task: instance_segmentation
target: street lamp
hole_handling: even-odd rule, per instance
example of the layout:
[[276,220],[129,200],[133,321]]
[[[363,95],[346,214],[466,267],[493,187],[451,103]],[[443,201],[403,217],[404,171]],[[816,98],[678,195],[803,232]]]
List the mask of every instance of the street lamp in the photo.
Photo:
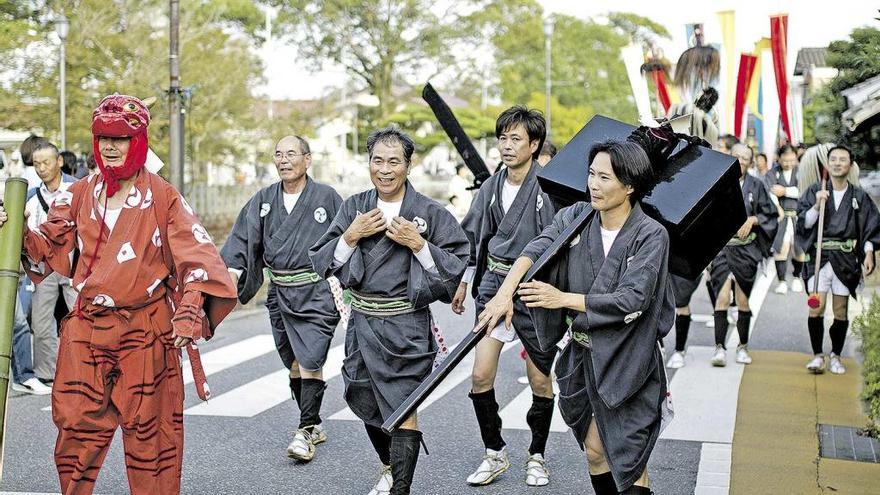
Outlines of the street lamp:
[[551,73],[551,42],[554,26],[551,16],[544,19],[543,29],[545,37],[545,94],[546,102],[546,136],[549,140],[551,133],[551,90],[552,86]]
[[57,20],[55,26],[57,34],[60,40],[60,68],[59,83],[60,127],[60,142],[62,150],[66,150],[66,86],[65,82],[66,78],[66,41],[69,31],[69,22],[65,15],[62,14]]

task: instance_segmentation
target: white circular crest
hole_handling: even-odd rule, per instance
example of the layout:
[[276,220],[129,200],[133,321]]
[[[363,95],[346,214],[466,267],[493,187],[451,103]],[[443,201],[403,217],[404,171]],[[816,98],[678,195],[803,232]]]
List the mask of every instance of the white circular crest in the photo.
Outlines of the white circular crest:
[[581,238],[580,234],[579,234],[571,241],[570,246],[571,247],[575,246],[580,242]]
[[427,224],[425,220],[420,217],[417,216],[413,218],[413,222],[414,222],[416,226],[416,230],[421,234],[427,231]]
[[196,241],[202,244],[212,243],[212,239],[203,226],[199,224],[193,224],[191,229],[193,234]]
[[321,224],[325,223],[327,220],[327,213],[324,207],[319,207],[314,210],[314,217],[315,221]]
[[261,204],[261,206],[259,216],[262,218],[266,216],[270,212],[271,208],[271,207],[270,203],[266,202]]
[[540,211],[543,207],[544,204],[543,197],[540,195],[537,196],[536,205],[536,211]]

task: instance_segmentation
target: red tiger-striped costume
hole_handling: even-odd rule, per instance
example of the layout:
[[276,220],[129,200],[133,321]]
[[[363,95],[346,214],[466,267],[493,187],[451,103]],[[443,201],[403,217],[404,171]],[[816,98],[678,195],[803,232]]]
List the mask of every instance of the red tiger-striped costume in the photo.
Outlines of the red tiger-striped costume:
[[[190,207],[171,185],[141,167],[113,229],[103,226],[97,198],[107,182],[105,177],[95,176],[78,181],[57,201],[39,230],[27,232],[25,238],[26,268],[36,283],[53,271],[72,277],[79,296],[75,310],[62,321],[58,363],[52,395],[52,417],[59,431],[55,449],[55,460],[63,494],[90,494],[116,428],[122,426],[125,456],[131,494],[179,494],[183,445],[183,386],[180,349],[173,347],[174,335],[199,338],[205,316],[213,329],[234,307],[236,291],[216,248]],[[167,247],[184,290],[174,323],[165,281],[171,273],[163,257],[159,218],[167,218]],[[167,214],[157,215],[156,202],[169,206]],[[79,192],[79,211],[72,211],[71,200]],[[78,262],[72,267],[74,247],[81,253]]]

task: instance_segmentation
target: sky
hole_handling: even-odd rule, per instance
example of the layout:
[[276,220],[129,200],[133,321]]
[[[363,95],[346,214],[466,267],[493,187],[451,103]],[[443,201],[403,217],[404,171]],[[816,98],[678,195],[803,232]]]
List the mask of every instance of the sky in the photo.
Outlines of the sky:
[[[880,27],[878,8],[880,3],[875,0],[833,0],[833,9],[827,7],[829,2],[782,0],[702,0],[664,0],[660,1],[616,0],[612,2],[592,0],[539,0],[547,12],[565,14],[584,19],[591,18],[597,19],[610,10],[621,12],[633,12],[651,19],[666,27],[673,39],[659,43],[667,58],[673,62],[686,47],[685,24],[704,22],[707,41],[721,43],[717,12],[734,9],[737,51],[750,51],[758,39],[769,36],[769,15],[779,13],[789,13],[789,31],[788,72],[792,72],[798,49],[805,47],[822,47],[837,39],[846,39],[854,28],[866,25]],[[302,64],[297,63],[296,48],[274,41],[261,50],[266,69],[264,74],[268,84],[259,91],[275,99],[315,99],[325,93],[328,87],[338,87],[344,84],[347,77],[342,69],[328,66],[322,72],[312,73]]]

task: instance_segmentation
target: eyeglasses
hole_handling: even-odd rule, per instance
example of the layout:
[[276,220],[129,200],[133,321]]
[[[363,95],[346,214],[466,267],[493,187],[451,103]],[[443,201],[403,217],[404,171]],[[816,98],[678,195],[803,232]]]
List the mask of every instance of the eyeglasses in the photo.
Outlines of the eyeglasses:
[[289,151],[285,153],[279,152],[275,152],[274,157],[275,161],[281,161],[285,157],[292,162],[296,157],[309,155],[311,153],[298,153],[293,151]]

